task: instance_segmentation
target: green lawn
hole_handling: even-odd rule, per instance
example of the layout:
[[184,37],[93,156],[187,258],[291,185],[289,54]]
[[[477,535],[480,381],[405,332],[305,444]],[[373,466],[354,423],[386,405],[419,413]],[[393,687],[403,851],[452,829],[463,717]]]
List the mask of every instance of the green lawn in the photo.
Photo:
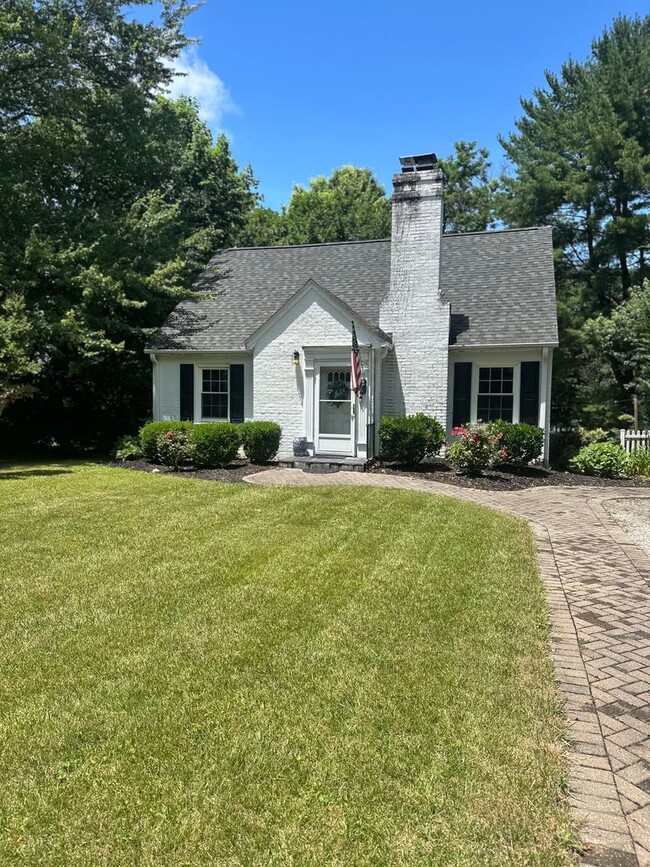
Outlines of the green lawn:
[[332,488],[284,489],[222,484],[87,465],[0,467],[1,630],[0,635],[0,863],[34,865],[214,865],[250,867],[273,865],[565,865],[571,860],[563,843],[570,824],[562,800],[561,724],[546,647],[546,613],[530,531],[520,521],[447,499],[389,490]]

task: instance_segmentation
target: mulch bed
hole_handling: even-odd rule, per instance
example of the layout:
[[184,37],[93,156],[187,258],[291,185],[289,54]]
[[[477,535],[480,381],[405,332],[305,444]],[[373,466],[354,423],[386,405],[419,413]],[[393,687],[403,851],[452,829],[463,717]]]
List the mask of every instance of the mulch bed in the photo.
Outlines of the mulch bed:
[[[633,487],[650,488],[650,480],[630,479],[606,479],[550,470],[539,467],[504,467],[488,471],[478,477],[459,475],[441,459],[433,459],[411,468],[394,463],[375,460],[367,471],[374,474],[397,475],[424,479],[465,488],[501,491],[518,490],[539,486],[564,486]],[[245,477],[276,467],[274,463],[263,466],[250,464],[247,460],[236,460],[227,467],[220,469],[201,469],[187,468],[175,472],[169,468],[142,460],[128,461],[114,461],[109,465],[125,469],[164,474],[171,473],[181,477],[224,482],[241,483]]]
[[480,477],[471,477],[458,474],[441,459],[426,461],[414,468],[407,468],[398,464],[376,460],[368,472],[390,475],[399,475],[439,482],[460,487],[487,490],[519,490],[539,486],[586,486],[611,487],[629,486],[645,488],[650,487],[650,480],[630,479],[607,479],[545,469],[540,467],[504,467],[487,471]]
[[175,471],[169,468],[142,460],[118,461],[111,462],[110,466],[153,473],[168,474],[173,474],[180,477],[216,481],[239,483],[246,477],[268,469],[274,465],[264,466],[253,465],[246,460],[235,460],[227,467],[219,469],[204,469],[186,468]]

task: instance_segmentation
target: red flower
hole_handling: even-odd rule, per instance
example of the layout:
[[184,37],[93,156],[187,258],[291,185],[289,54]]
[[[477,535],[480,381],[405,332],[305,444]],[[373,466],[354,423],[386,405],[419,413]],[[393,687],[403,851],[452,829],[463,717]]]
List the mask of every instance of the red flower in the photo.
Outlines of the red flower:
[[503,432],[498,432],[497,437],[500,440],[502,440],[504,436]]
[[172,439],[174,435],[173,431],[168,431],[166,434],[166,438],[168,439]]
[[505,450],[501,450],[500,455],[503,460],[506,460],[508,456],[508,454],[506,450],[504,449]]
[[479,435],[475,433],[472,437],[472,442],[477,443],[478,443],[479,439]]

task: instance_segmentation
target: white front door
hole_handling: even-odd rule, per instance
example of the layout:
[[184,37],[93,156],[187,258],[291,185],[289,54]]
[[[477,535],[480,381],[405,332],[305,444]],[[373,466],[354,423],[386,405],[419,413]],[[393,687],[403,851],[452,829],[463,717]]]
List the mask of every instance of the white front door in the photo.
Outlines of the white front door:
[[350,456],[354,455],[354,427],[355,396],[350,387],[351,365],[341,365],[323,364],[318,366],[315,384],[316,397],[315,404],[315,454]]

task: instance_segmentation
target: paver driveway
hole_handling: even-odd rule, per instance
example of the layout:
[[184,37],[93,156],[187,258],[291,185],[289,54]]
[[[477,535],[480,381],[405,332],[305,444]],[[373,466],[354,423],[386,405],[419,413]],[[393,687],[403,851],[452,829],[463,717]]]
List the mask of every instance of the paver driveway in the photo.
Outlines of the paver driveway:
[[570,739],[571,801],[588,854],[583,863],[600,867],[650,867],[650,560],[610,518],[601,505],[604,500],[644,496],[643,488],[541,487],[505,493],[470,490],[414,478],[347,472],[323,475],[292,469],[263,471],[245,480],[257,484],[380,486],[443,494],[510,512],[530,520],[536,537],[541,571],[547,589],[552,621],[552,651],[559,683],[564,696]]

